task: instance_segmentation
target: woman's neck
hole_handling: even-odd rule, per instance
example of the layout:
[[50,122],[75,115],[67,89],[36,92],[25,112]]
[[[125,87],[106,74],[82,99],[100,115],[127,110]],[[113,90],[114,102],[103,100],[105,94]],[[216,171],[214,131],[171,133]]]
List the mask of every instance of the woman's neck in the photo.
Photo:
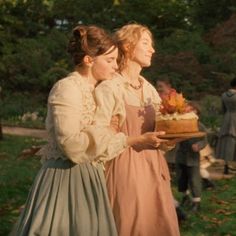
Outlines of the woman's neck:
[[140,65],[131,61],[130,60],[127,64],[127,66],[122,70],[121,74],[127,79],[129,83],[137,83],[138,79],[139,80],[141,69],[142,69]]
[[96,86],[98,82],[93,76],[92,77],[91,71],[90,71],[86,68],[80,67],[76,67],[75,70],[76,71],[80,74],[85,81],[90,84]]

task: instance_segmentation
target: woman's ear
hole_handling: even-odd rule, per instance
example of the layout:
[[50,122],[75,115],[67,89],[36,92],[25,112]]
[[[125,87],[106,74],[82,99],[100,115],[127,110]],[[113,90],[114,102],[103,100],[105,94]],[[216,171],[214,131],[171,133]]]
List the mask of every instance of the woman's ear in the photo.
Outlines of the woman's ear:
[[128,43],[123,46],[124,50],[125,53],[127,58],[130,59],[132,59],[133,55],[134,47],[131,43]]
[[85,65],[90,67],[91,65],[92,67],[93,62],[93,58],[91,56],[87,55],[85,55],[83,59],[84,66]]
[[129,53],[131,48],[131,45],[128,43],[127,43],[122,47],[124,47],[124,51],[127,53]]

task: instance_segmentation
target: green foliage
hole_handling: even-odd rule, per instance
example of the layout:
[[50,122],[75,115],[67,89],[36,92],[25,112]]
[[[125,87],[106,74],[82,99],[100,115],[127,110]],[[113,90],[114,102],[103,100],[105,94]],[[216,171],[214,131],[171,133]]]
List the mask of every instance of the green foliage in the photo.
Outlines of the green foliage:
[[191,0],[190,2],[189,0],[189,5],[191,13],[191,21],[193,25],[193,28],[203,28],[204,30],[208,30],[218,24],[216,23],[222,22],[227,19],[228,19],[230,15],[234,12],[236,12],[236,1],[234,0],[223,0],[219,1],[211,0],[206,1],[204,0]]
[[221,124],[222,117],[221,110],[221,98],[218,96],[208,95],[203,98],[202,98],[200,102],[201,110],[201,120],[207,127],[213,129],[211,130],[217,131],[219,128]]
[[[90,1],[84,0],[68,0],[65,4],[65,0],[21,0],[17,1],[3,0],[0,4],[0,57],[0,71],[1,75],[0,83],[4,90],[15,91],[26,91],[35,93],[41,91],[48,93],[54,82],[63,77],[72,69],[72,63],[66,52],[68,34],[76,24],[96,24],[112,31],[117,28],[129,22],[137,22],[148,26],[157,40],[157,51],[164,55],[174,55],[180,52],[192,52],[200,64],[207,64],[213,66],[206,69],[211,68],[218,73],[235,74],[236,65],[235,54],[235,48],[228,46],[221,51],[206,44],[203,39],[205,30],[228,18],[235,9],[235,0],[224,0],[219,2],[198,0],[189,1],[183,0],[176,1],[170,0],[119,0],[115,5],[113,0]],[[193,74],[189,75],[176,70],[161,69],[157,74],[169,74],[173,76],[175,84],[193,97],[205,91],[208,84],[213,91],[214,85],[214,80],[210,80],[213,84],[207,82],[201,85],[191,82],[197,80],[199,76]],[[151,75],[150,79],[155,82],[157,72],[150,70],[146,74]],[[206,75],[207,79],[212,71],[207,71]],[[159,67],[155,63],[152,67]],[[191,76],[191,80],[185,79]],[[180,83],[181,79],[185,82]]]
[[150,28],[156,37],[162,37],[170,34],[176,28],[188,28],[188,23],[186,20],[186,15],[188,15],[188,7],[185,0],[181,0],[177,1],[167,0],[152,0],[148,1],[138,0],[121,0],[119,4],[113,5],[110,7],[103,9],[103,15],[98,18],[96,22],[100,23],[109,29],[112,29],[120,27],[125,24],[132,22],[135,22],[146,25]]
[[[231,74],[231,73],[236,74],[236,48],[223,48],[220,53],[218,50],[215,54],[214,61],[216,66],[218,70],[222,72],[222,73]],[[236,39],[234,43],[231,43],[235,45],[236,45]]]
[[6,13],[0,16],[0,25],[2,25],[5,31],[16,38],[21,37],[35,37],[36,35],[43,34],[51,27],[49,23],[51,18],[49,6],[46,1],[42,0],[22,0],[14,1],[8,0],[4,0],[0,2],[0,8],[2,9],[2,13]]
[[204,63],[209,62],[212,54],[212,51],[206,42],[204,41],[200,32],[192,32],[179,29],[176,29],[170,36],[165,38],[158,44],[160,47],[160,51],[166,54],[175,54],[179,52],[188,51],[189,51],[193,52],[195,56],[196,56],[200,63]]
[[[15,94],[10,93],[8,94],[5,90],[4,95],[4,96],[0,103],[0,116],[2,120],[2,124],[7,125],[11,125],[29,127],[40,128],[44,127],[44,123],[46,116],[46,112],[47,96],[43,94],[39,94],[35,95],[32,94],[27,92],[23,93],[13,93]],[[37,115],[36,119],[23,119],[24,115],[28,113],[37,113]]]
[[58,25],[62,29],[67,32],[71,30],[75,25],[79,23],[86,24],[94,24],[107,27],[108,29],[111,24],[113,27],[111,10],[113,6],[113,0],[102,0],[98,1],[94,0],[89,1],[85,0],[75,1],[77,0],[70,0],[66,1],[66,5],[64,0],[54,0],[52,7],[52,14]]
[[5,69],[2,74],[6,76],[4,77],[9,80],[11,86],[16,87],[23,90],[24,88],[28,89],[33,87],[36,88],[38,83],[39,78],[43,70],[49,69],[51,62],[50,54],[45,49],[43,44],[39,40],[31,39],[21,39],[15,46],[15,52],[10,54],[4,55],[3,60],[5,64]]
[[4,88],[31,91],[49,90],[54,82],[67,74],[69,65],[67,61],[68,58],[66,54],[66,42],[67,40],[64,34],[55,29],[46,36],[38,36],[35,38],[22,38],[13,44],[13,43],[5,44],[2,48],[3,57],[0,66],[0,72],[2,75],[0,79]]

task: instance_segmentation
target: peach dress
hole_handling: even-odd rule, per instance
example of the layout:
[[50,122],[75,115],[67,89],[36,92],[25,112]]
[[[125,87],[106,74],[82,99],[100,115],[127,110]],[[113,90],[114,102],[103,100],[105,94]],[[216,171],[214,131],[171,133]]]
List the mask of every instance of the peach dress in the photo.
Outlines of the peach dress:
[[[133,148],[129,146],[120,156],[107,163],[106,168],[106,177],[108,192],[119,235],[124,236],[175,236],[179,235],[179,231],[170,184],[170,178],[168,168],[165,160],[161,152],[150,147],[138,146]],[[142,107],[138,107],[126,104],[126,120],[120,130],[128,135],[132,135],[136,136],[148,131],[153,131],[154,125],[155,112],[152,106]]]

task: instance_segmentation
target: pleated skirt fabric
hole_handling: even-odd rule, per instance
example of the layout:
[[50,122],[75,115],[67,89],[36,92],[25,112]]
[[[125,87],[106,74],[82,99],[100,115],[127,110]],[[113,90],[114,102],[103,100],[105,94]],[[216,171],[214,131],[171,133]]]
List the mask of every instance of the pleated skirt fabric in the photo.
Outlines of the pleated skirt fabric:
[[222,159],[226,161],[236,161],[236,137],[229,135],[224,135],[219,138],[216,149],[216,156],[218,159]]
[[20,216],[19,219],[10,235],[19,236],[95,236],[116,236],[117,233],[106,190],[105,180],[102,165],[95,166],[89,163],[79,164],[74,164],[68,160],[57,159],[57,160],[52,159],[45,162],[37,176],[29,194],[25,207]]

